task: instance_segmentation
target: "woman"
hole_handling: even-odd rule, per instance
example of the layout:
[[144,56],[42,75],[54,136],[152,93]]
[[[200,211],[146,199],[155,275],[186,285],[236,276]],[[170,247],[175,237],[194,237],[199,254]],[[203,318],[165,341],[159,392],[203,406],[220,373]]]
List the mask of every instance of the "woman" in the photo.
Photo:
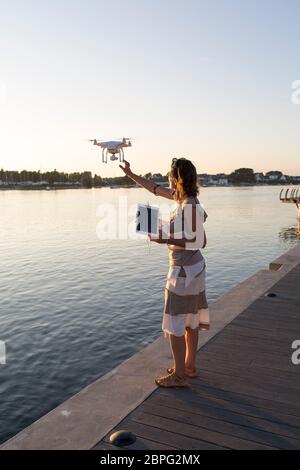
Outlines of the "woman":
[[184,158],[174,159],[169,173],[169,188],[163,187],[150,180],[137,175],[131,171],[129,163],[125,161],[125,166],[120,166],[126,175],[138,184],[156,195],[176,201],[177,205],[170,218],[169,230],[166,234],[161,227],[158,237],[149,237],[152,242],[168,244],[170,266],[165,291],[165,303],[162,327],[165,337],[169,336],[170,345],[174,361],[173,367],[167,369],[167,374],[155,379],[157,385],[163,387],[189,387],[187,377],[192,378],[198,376],[196,368],[196,357],[199,330],[209,330],[209,312],[205,292],[205,261],[199,249],[206,247],[206,237],[203,225],[207,216],[197,197],[199,191],[197,181],[197,174],[196,169],[192,162]]

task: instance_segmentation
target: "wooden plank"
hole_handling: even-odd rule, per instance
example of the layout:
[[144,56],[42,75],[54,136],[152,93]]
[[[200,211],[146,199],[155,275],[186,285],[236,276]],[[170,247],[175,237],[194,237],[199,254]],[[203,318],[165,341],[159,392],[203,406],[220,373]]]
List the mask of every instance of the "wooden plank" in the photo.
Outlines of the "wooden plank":
[[269,330],[263,330],[259,328],[252,327],[251,329],[240,324],[232,323],[223,329],[222,336],[224,332],[225,333],[230,334],[237,336],[244,337],[253,337],[258,339],[274,341],[278,342],[280,344],[287,342],[285,341],[290,341],[292,331],[289,330],[284,332],[281,328]]
[[[290,304],[286,304],[286,305],[279,308],[279,306],[272,306],[268,307],[260,308],[260,310],[250,307],[244,315],[239,318],[244,319],[251,319],[252,326],[255,326],[255,321],[259,325],[261,321],[269,324],[269,328],[277,327],[279,328],[285,325],[292,331],[293,327],[300,328],[300,316],[292,311]],[[284,309],[288,310],[290,308],[289,313],[283,313]]]
[[298,417],[288,413],[292,408],[285,409],[282,411],[278,411],[278,407],[271,402],[265,403],[255,399],[250,403],[245,401],[244,397],[237,394],[234,397],[219,393],[219,395],[203,388],[201,389],[201,393],[186,393],[183,398],[176,394],[176,390],[165,389],[161,389],[154,394],[149,402],[161,398],[165,399],[169,406],[183,406],[191,404],[197,406],[220,409],[240,415],[248,416],[265,420],[281,424],[286,424],[295,428],[300,428],[300,412]]
[[[300,317],[299,313],[300,305],[296,305],[289,302],[274,302],[273,304],[251,305],[236,319],[251,319],[252,323],[252,327],[255,327],[255,320],[266,320],[270,322],[270,326],[272,326],[274,321],[279,324],[284,323],[288,320],[295,324],[295,325],[299,327]],[[289,329],[292,329],[290,323],[286,323],[286,327]],[[259,322],[257,326],[259,328]]]
[[[293,311],[294,307],[296,310],[291,313],[297,313],[297,306],[299,306],[299,297],[297,291],[298,287],[287,284],[285,286],[280,286],[279,285],[277,289],[273,289],[271,293],[275,294],[275,297],[268,297],[268,295],[264,295],[258,298],[245,309],[245,311],[249,309],[253,309],[257,310],[257,306],[263,309],[276,306],[280,307],[281,306],[286,304],[290,304]],[[280,312],[283,314],[287,314],[290,312]]]
[[[256,343],[255,341],[244,341],[239,339],[231,340],[224,337],[221,341],[215,344],[214,347],[206,348],[203,352],[203,356],[208,353],[218,353],[220,359],[230,356],[230,354],[238,354],[238,358],[245,356],[249,359],[248,363],[251,364],[250,359],[253,360],[260,358],[262,362],[265,358],[270,360],[274,365],[277,363],[284,366],[292,373],[296,375],[298,371],[295,365],[293,364],[291,359],[293,351],[290,344],[286,344],[285,347],[280,350],[276,348],[273,350],[271,346],[267,344]],[[201,358],[198,362],[201,363]]]
[[140,441],[141,438],[153,442],[153,447],[149,447],[147,448],[157,450],[158,444],[168,446],[174,449],[180,449],[191,450],[195,449],[208,450],[217,450],[222,449],[222,446],[199,439],[194,436],[187,436],[184,434],[180,435],[174,432],[167,427],[161,426],[151,426],[149,423],[142,420],[132,420],[132,412],[125,420],[122,425],[118,425],[114,430],[123,429],[129,430],[135,434]]
[[[148,402],[145,402],[138,411],[164,418],[172,419],[175,423],[174,426],[180,427],[182,423],[186,424],[190,424],[202,429],[216,431],[225,435],[225,440],[218,442],[226,444],[228,435],[241,439],[278,448],[282,448],[294,450],[300,448],[300,439],[285,427],[285,434],[278,434],[275,430],[276,426],[269,423],[264,424],[267,429],[259,428],[257,421],[257,426],[249,426],[230,421],[224,420],[224,413],[221,419],[216,419],[203,414],[197,414],[193,411],[186,408],[184,410],[171,408],[166,406],[162,406]],[[200,433],[198,428],[194,435]],[[132,419],[135,419],[135,414],[133,414]],[[283,426],[279,429],[283,432]]]
[[223,348],[215,348],[204,351],[197,361],[198,366],[201,371],[201,361],[206,358],[217,363],[220,360],[238,365],[241,367],[257,367],[262,373],[264,369],[276,370],[278,374],[284,372],[291,375],[299,376],[300,372],[300,368],[291,362],[291,357],[274,356],[266,353],[259,355],[254,351],[245,353],[239,349],[228,351]]
[[283,294],[283,296],[287,293],[291,293],[292,297],[296,299],[298,299],[297,294],[297,288],[299,288],[300,282],[300,276],[298,275],[299,276],[294,276],[294,278],[289,278],[285,280],[283,279],[281,283],[276,287],[275,292],[278,293],[278,292]]
[[[213,353],[217,357],[225,359],[229,361],[234,357],[238,360],[244,361],[248,359],[248,364],[258,361],[258,363],[267,363],[271,367],[276,365],[292,372],[293,370],[296,375],[298,372],[297,366],[295,366],[291,361],[292,350],[289,352],[285,352],[285,355],[278,353],[280,352],[264,351],[255,349],[255,347],[246,351],[244,351],[242,347],[238,345],[231,344],[229,349],[224,345],[216,343],[213,348],[211,347],[207,348],[206,347],[202,354],[206,354]],[[201,365],[201,355],[198,363]]]
[[[159,450],[179,450],[174,447],[154,440],[146,439],[145,438],[136,436],[136,440],[133,444],[126,446],[117,447],[118,450],[122,449],[127,450],[154,450],[152,449]],[[102,442],[103,445],[110,445],[108,440],[111,433],[109,433],[109,435],[104,438]],[[123,425],[119,428],[124,429]],[[128,429],[127,426],[126,424],[126,429]]]
[[263,321],[263,317],[258,321],[252,321],[251,318],[246,318],[242,316],[238,316],[234,321],[234,326],[237,326],[250,329],[254,327],[259,330],[268,332],[271,331],[276,332],[274,331],[282,332],[287,335],[293,333],[293,329],[286,321],[284,324],[276,325],[275,326],[273,322],[270,326],[270,321]]
[[267,369],[263,367],[257,367],[252,364],[248,367],[241,367],[233,362],[226,364],[226,361],[211,361],[202,359],[200,367],[199,365],[200,381],[202,372],[203,371],[215,372],[219,374],[223,374],[234,377],[239,376],[241,379],[250,380],[255,376],[257,384],[261,381],[261,377],[263,376],[265,385],[271,389],[278,385],[281,387],[292,388],[299,391],[300,396],[300,374],[294,377],[285,371],[280,374],[272,369]]
[[263,303],[261,300],[261,305],[251,305],[243,315],[244,318],[251,315],[251,319],[261,319],[262,315],[266,319],[280,323],[281,322],[283,323],[287,320],[295,322],[295,324],[299,326],[300,317],[299,312],[300,305],[293,303],[290,301],[276,301],[268,303]]
[[220,374],[208,371],[202,371],[202,377],[201,381],[197,386],[198,379],[193,379],[192,387],[195,389],[200,385],[200,386],[204,383],[208,385],[221,388],[230,391],[236,391],[250,397],[255,396],[276,402],[286,404],[295,403],[299,403],[299,392],[296,390],[290,390],[284,387],[277,386],[271,389],[266,386],[263,381],[259,382],[254,378],[250,380],[248,379],[242,379],[233,376]]
[[239,407],[254,407],[268,413],[272,413],[273,418],[276,412],[288,415],[290,420],[294,417],[299,420],[300,416],[300,407],[292,403],[287,404],[265,399],[260,397],[243,394],[235,390],[233,391],[218,387],[211,386],[207,384],[199,383],[196,388],[194,385],[192,389],[179,390],[169,389],[159,389],[154,393],[168,393],[172,396],[179,398],[184,401],[199,400],[206,398],[211,401],[216,400],[222,400],[233,403]]
[[203,354],[215,352],[216,353],[218,352],[220,358],[228,356],[230,352],[233,354],[237,353],[239,357],[243,355],[252,360],[260,358],[263,362],[264,358],[269,359],[271,363],[285,365],[290,372],[297,374],[297,369],[292,362],[291,358],[293,351],[290,344],[286,344],[281,350],[277,349],[272,349],[270,345],[263,345],[255,342],[247,341],[247,346],[241,341],[237,339],[235,340],[231,340],[224,338],[222,342],[218,342],[213,349],[207,348]]
[[[255,311],[249,310],[246,314],[237,318],[234,322],[235,325],[244,324],[248,322],[248,326],[251,330],[254,327],[260,329],[267,329],[268,331],[272,331],[276,328],[280,330],[283,329],[283,331],[287,333],[291,333],[295,332],[295,327],[299,332],[300,326],[300,318],[292,318],[287,316],[275,317],[274,312],[270,311],[270,312],[260,310],[259,314]],[[220,332],[218,336],[222,334]]]
[[[131,420],[137,423],[147,424],[149,426],[159,429],[163,429],[170,432],[175,436],[177,436],[177,445],[182,449],[181,439],[184,436],[189,439],[199,440],[198,449],[203,449],[201,441],[211,445],[216,444],[223,447],[233,449],[264,449],[277,448],[270,444],[268,445],[257,442],[253,434],[254,440],[244,439],[238,436],[234,436],[217,431],[218,425],[217,421],[215,419],[215,430],[199,426],[199,422],[195,424],[195,417],[191,417],[184,413],[182,413],[182,419],[178,422],[178,414],[176,411],[176,420],[174,418],[168,418],[147,413],[145,413],[137,409],[131,414]],[[287,443],[289,448],[293,448],[291,443]],[[194,423],[190,424],[189,419]]]
[[101,441],[101,442],[94,447],[93,448],[92,450],[109,450],[113,451],[117,450],[118,451],[122,450],[126,450],[126,449],[115,446],[110,444],[106,442]]
[[296,338],[290,338],[289,341],[281,342],[281,343],[268,340],[269,339],[262,340],[261,338],[249,337],[251,336],[245,337],[236,335],[229,332],[224,332],[221,338],[217,338],[211,342],[207,346],[204,350],[208,350],[214,346],[215,344],[219,347],[224,347],[224,349],[229,350],[229,346],[233,345],[233,346],[238,348],[245,353],[251,352],[253,350],[257,353],[261,352],[264,353],[281,354],[286,354],[286,356],[290,358],[292,352],[291,347],[292,341]]
[[274,397],[269,398],[265,398],[261,396],[257,395],[251,395],[248,390],[248,393],[243,393],[233,387],[222,387],[211,385],[207,383],[201,383],[193,385],[191,392],[196,395],[201,395],[205,392],[209,393],[214,396],[214,395],[226,399],[226,400],[237,401],[244,404],[257,406],[264,407],[269,410],[270,409],[275,411],[277,410],[280,412],[290,415],[300,417],[300,408],[298,403],[292,402],[285,403],[274,400]]
[[[227,409],[226,403],[221,406],[214,406],[207,400],[206,404],[199,402],[187,402],[174,398],[170,403],[167,396],[154,395],[151,399],[143,403],[140,408],[141,411],[152,413],[165,416],[164,408],[171,410],[172,416],[176,419],[178,410],[197,416],[210,418],[227,422],[233,424],[280,435],[281,436],[289,437],[300,440],[300,426],[293,426],[288,423],[288,417],[286,417],[286,422],[273,421],[267,418],[254,417],[254,416],[242,414]],[[199,424],[203,423],[202,418],[199,418]]]
[[300,374],[291,375],[290,371],[285,370],[278,373],[278,370],[269,367],[265,367],[264,364],[254,365],[252,362],[246,367],[239,362],[233,360],[229,362],[218,357],[214,361],[206,355],[202,355],[199,367],[200,378],[201,376],[201,370],[208,370],[213,371],[215,370],[219,373],[230,373],[230,375],[237,375],[246,378],[255,375],[262,376],[263,374],[264,379],[271,383],[272,387],[276,383],[293,387],[299,389],[300,387]]
[[272,344],[253,338],[246,339],[242,337],[231,337],[229,340],[226,334],[221,338],[213,340],[205,345],[203,348],[202,353],[214,350],[224,351],[225,353],[236,352],[241,352],[244,354],[257,355],[274,357],[274,360],[287,359],[291,364],[291,358],[292,350],[291,348],[292,342],[298,337],[295,335],[291,337],[290,342],[272,345]]

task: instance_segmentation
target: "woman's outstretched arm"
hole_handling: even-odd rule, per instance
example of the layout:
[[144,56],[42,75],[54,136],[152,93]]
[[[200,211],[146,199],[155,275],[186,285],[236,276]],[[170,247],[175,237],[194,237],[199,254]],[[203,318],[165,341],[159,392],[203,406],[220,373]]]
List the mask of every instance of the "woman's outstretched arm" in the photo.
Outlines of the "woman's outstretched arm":
[[120,165],[119,166],[127,176],[137,183],[139,185],[156,195],[170,199],[173,199],[173,197],[171,189],[167,188],[165,188],[155,183],[155,182],[143,177],[135,174],[131,171],[129,162],[128,162],[124,160],[125,165],[124,166]]

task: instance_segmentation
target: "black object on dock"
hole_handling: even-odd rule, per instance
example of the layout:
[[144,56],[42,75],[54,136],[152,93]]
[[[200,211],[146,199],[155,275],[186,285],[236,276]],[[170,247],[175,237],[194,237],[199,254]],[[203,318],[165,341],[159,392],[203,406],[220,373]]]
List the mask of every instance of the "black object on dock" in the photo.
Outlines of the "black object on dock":
[[117,446],[123,446],[128,445],[126,446],[133,444],[136,440],[134,434],[129,431],[124,430],[120,430],[111,434],[109,438],[109,443],[110,443]]

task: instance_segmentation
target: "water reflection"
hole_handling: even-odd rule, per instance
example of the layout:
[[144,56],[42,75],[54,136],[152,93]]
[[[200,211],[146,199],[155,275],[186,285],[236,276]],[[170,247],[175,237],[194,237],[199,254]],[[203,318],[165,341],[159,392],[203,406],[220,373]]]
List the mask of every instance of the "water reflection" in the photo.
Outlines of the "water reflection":
[[287,227],[284,227],[280,230],[278,234],[279,238],[284,240],[287,241],[296,241],[300,239],[300,234],[297,234],[297,226],[291,226]]

